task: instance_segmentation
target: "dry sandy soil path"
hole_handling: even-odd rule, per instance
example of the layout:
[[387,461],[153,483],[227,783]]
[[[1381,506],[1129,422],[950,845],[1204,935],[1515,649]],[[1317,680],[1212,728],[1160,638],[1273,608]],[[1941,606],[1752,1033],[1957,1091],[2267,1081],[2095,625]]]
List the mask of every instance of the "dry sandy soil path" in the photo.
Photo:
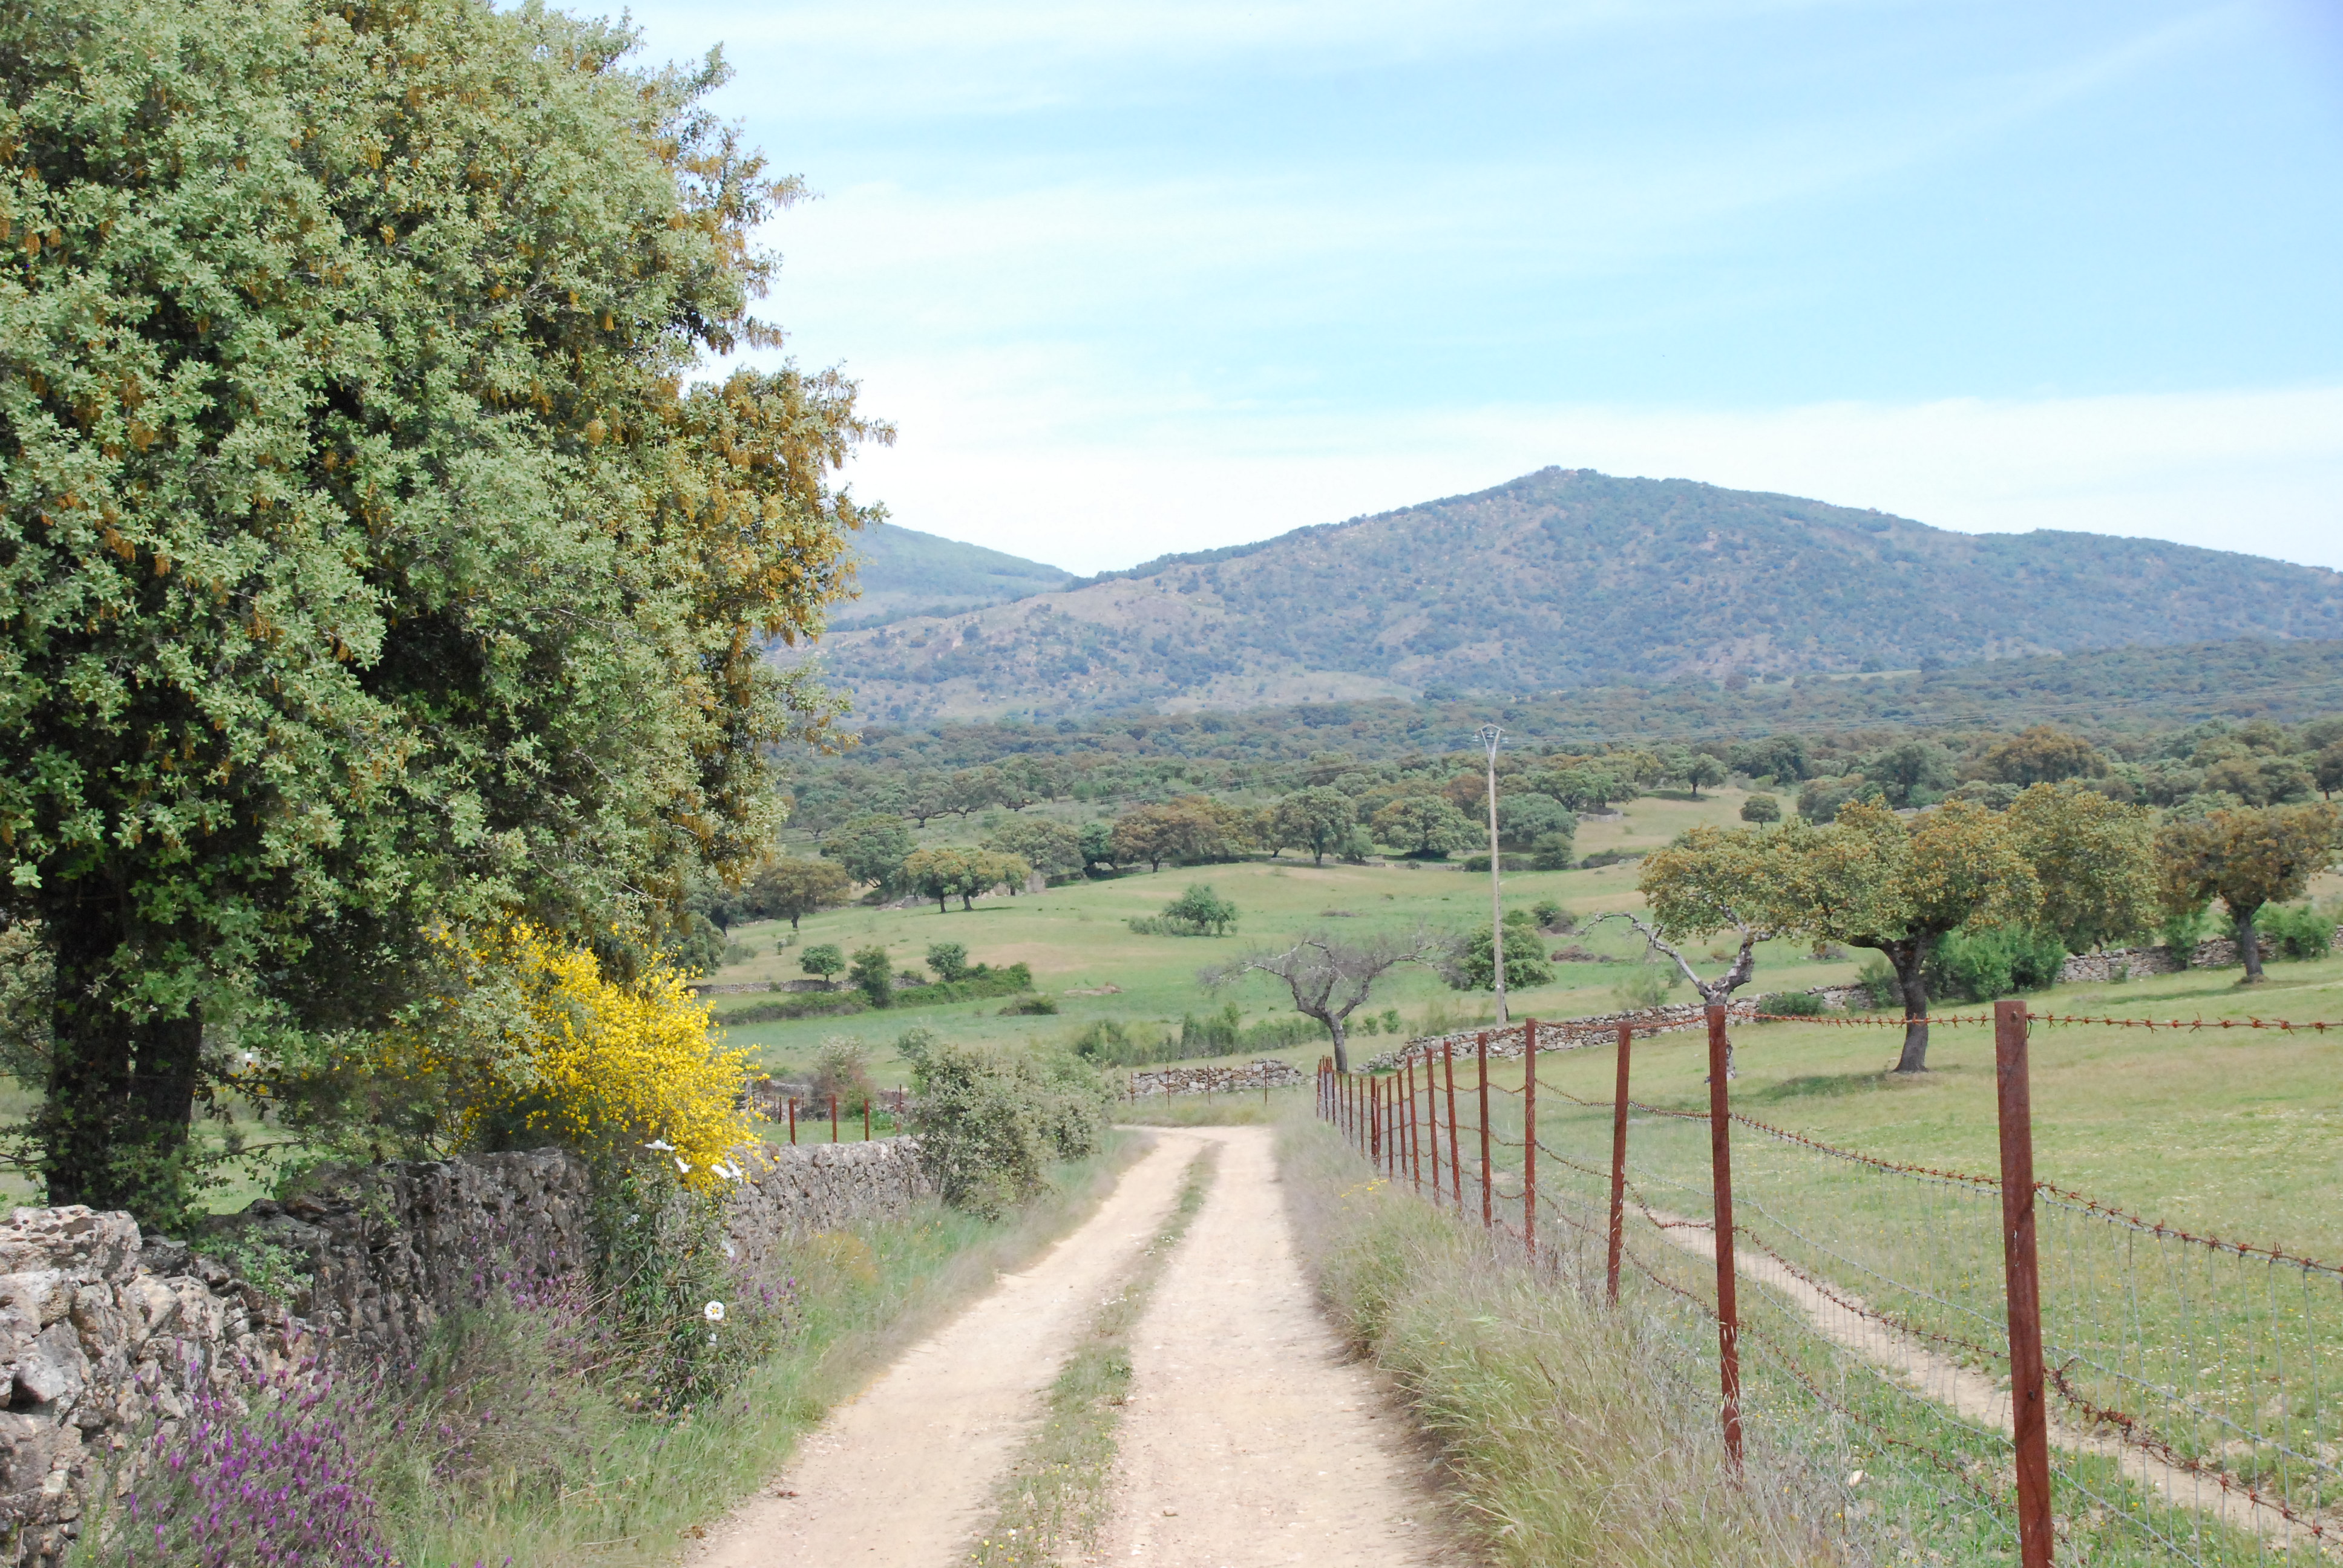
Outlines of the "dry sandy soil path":
[[814,1432],[781,1477],[731,1513],[688,1559],[696,1568],[779,1568],[817,1561],[845,1568],[941,1568],[953,1562],[983,1513],[992,1485],[1040,1412],[1040,1398],[1081,1329],[1170,1214],[1185,1169],[1201,1144],[1163,1139],[1130,1168],[1093,1215],[1021,1272],[1002,1275],[993,1289],[934,1334],[919,1343]]
[[1294,1246],[1266,1128],[1154,1129],[1156,1146],[1134,1164],[1094,1215],[1023,1272],[1003,1276],[996,1288],[903,1357],[817,1430],[782,1476],[732,1513],[688,1559],[694,1568],[779,1568],[816,1560],[842,1568],[945,1568],[960,1560],[1075,1338],[1168,1218],[1188,1162],[1216,1143],[1220,1168],[1206,1201],[1166,1266],[1133,1338],[1133,1391],[1121,1430],[1111,1517],[1100,1560],[1157,1568],[1339,1568],[1444,1563],[1433,1526],[1437,1508],[1406,1420],[1322,1317]]
[[1437,1508],[1409,1424],[1366,1369],[1351,1359],[1319,1308],[1298,1256],[1282,1196],[1270,1129],[1231,1126],[1171,1134],[1220,1144],[1219,1175],[1157,1286],[1133,1337],[1133,1397],[1122,1425],[1113,1505],[1101,1561],[1154,1568],[1343,1568],[1449,1562],[1433,1525]]

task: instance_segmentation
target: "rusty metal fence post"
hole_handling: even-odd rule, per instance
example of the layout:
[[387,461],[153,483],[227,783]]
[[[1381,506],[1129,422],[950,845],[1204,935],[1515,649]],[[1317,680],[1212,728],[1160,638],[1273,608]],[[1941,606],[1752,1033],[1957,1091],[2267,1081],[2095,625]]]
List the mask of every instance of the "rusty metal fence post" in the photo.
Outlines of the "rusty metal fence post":
[[866,1096],[862,1110],[863,1130],[863,1141],[870,1141],[872,1135],[872,1108],[870,1100]]
[[1413,1060],[1411,1057],[1404,1062],[1406,1111],[1405,1116],[1407,1160],[1413,1188],[1419,1196],[1422,1191],[1422,1150],[1417,1112],[1418,1107]]
[[2008,1334],[2012,1383],[2013,1429],[2022,1568],[2050,1568],[2053,1559],[2053,1527],[2045,1397],[2028,1070],[2028,1014],[2024,1001],[2003,1000],[1994,1006]]
[[1738,1473],[1742,1461],[1737,1299],[1731,1183],[1731,1117],[1726,1070],[1729,1050],[1725,1006],[1713,1002],[1706,1009],[1708,1040],[1715,1247],[1720,1357],[1721,1421],[1725,1446],[1730,1466]]
[[798,1142],[797,1131],[797,1099],[791,1096],[788,1101],[788,1120],[789,1143],[794,1146]]
[[1438,1207],[1442,1195],[1439,1111],[1440,1106],[1437,1079],[1428,1054],[1424,1063],[1425,1121],[1431,1173],[1431,1198],[1434,1207]]
[[1607,1242],[1606,1299],[1616,1304],[1624,1242],[1624,1204],[1631,1054],[1633,1025],[1624,1020],[1618,1025]]
[[838,1096],[833,1093],[829,1098],[829,1107],[832,1144],[840,1142],[840,1116]]
[[1490,1229],[1493,1223],[1492,1182],[1489,1081],[1487,1051],[1488,1035],[1484,1030],[1478,1037],[1476,1050],[1478,1062],[1479,1130],[1482,1217],[1484,1230]]
[[1370,1162],[1381,1175],[1383,1166],[1383,1154],[1380,1087],[1377,1081],[1370,1077],[1364,1081],[1368,1101],[1367,1145]]
[[1528,1260],[1534,1264],[1536,1254],[1536,1157],[1538,1144],[1536,1128],[1536,1022],[1534,1018],[1523,1020],[1523,1237]]
[[1462,1148],[1457,1134],[1458,1131],[1452,1041],[1443,1038],[1443,1050],[1450,1151],[1453,1206],[1460,1215],[1463,1211],[1462,1173]]

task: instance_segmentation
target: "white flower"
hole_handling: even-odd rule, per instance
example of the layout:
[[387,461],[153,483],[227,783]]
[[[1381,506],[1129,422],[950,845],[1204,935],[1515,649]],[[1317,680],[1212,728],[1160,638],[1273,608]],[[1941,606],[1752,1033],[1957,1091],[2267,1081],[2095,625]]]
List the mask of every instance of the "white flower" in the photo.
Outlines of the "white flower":
[[679,1154],[672,1157],[679,1174],[688,1174],[691,1167]]
[[734,1242],[728,1239],[723,1243],[723,1250],[727,1259],[738,1259],[738,1250]]
[[672,1152],[673,1146],[662,1139],[649,1141],[641,1146],[653,1151]]
[[724,1319],[726,1311],[724,1303],[719,1301],[710,1301],[704,1307],[703,1315],[709,1322],[721,1322]]

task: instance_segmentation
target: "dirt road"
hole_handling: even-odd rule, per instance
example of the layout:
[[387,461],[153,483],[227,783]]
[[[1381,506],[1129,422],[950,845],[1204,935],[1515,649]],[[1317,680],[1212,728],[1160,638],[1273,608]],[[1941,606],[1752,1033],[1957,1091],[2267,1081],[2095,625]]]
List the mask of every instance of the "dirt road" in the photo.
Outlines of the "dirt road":
[[1320,1316],[1293,1246],[1266,1128],[1164,1130],[1093,1217],[1021,1274],[1011,1275],[940,1332],[918,1345],[818,1431],[782,1477],[729,1517],[689,1560],[696,1568],[779,1568],[817,1559],[850,1568],[942,1568],[958,1562],[1075,1336],[1168,1217],[1188,1163],[1211,1141],[1221,1145],[1220,1167],[1204,1206],[1167,1265],[1134,1338],[1132,1397],[1125,1411],[1112,1514],[1101,1560],[1161,1568],[1344,1568],[1433,1563],[1432,1501],[1402,1419]]
[[779,1568],[815,1560],[851,1568],[946,1568],[980,1517],[994,1480],[1006,1467],[1075,1335],[1170,1213],[1182,1173],[1201,1144],[1164,1139],[1131,1167],[1093,1216],[1021,1273],[1004,1275],[993,1290],[911,1351],[814,1432],[782,1477],[721,1523],[690,1561],[699,1568]]
[[1101,1560],[1155,1568],[1346,1568],[1354,1564],[1402,1565],[1439,1561],[1423,1460],[1413,1452],[1403,1418],[1386,1402],[1369,1372],[1352,1361],[1319,1311],[1297,1255],[1281,1194],[1269,1129],[1206,1127],[1172,1135],[1221,1143],[1219,1174],[1158,1287],[1134,1338],[1134,1398],[1123,1422],[1114,1506]]

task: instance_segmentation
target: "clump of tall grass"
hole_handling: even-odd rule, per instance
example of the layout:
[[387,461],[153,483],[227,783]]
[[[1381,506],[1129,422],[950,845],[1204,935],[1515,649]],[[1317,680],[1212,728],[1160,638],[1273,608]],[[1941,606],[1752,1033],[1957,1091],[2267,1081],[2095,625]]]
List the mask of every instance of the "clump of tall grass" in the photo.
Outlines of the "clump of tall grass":
[[1675,1327],[1629,1292],[1616,1310],[1603,1302],[1601,1258],[1542,1241],[1541,1267],[1529,1270],[1483,1235],[1375,1178],[1329,1128],[1300,1121],[1286,1122],[1279,1141],[1287,1196],[1306,1257],[1339,1320],[1397,1384],[1438,1448],[1460,1500],[1463,1528],[1503,1568],[1665,1568],[1841,1563],[1849,1555],[1821,1524],[1832,1491],[1798,1456],[1752,1447],[1740,1481],[1728,1471],[1718,1437],[1715,1391],[1688,1380]]

